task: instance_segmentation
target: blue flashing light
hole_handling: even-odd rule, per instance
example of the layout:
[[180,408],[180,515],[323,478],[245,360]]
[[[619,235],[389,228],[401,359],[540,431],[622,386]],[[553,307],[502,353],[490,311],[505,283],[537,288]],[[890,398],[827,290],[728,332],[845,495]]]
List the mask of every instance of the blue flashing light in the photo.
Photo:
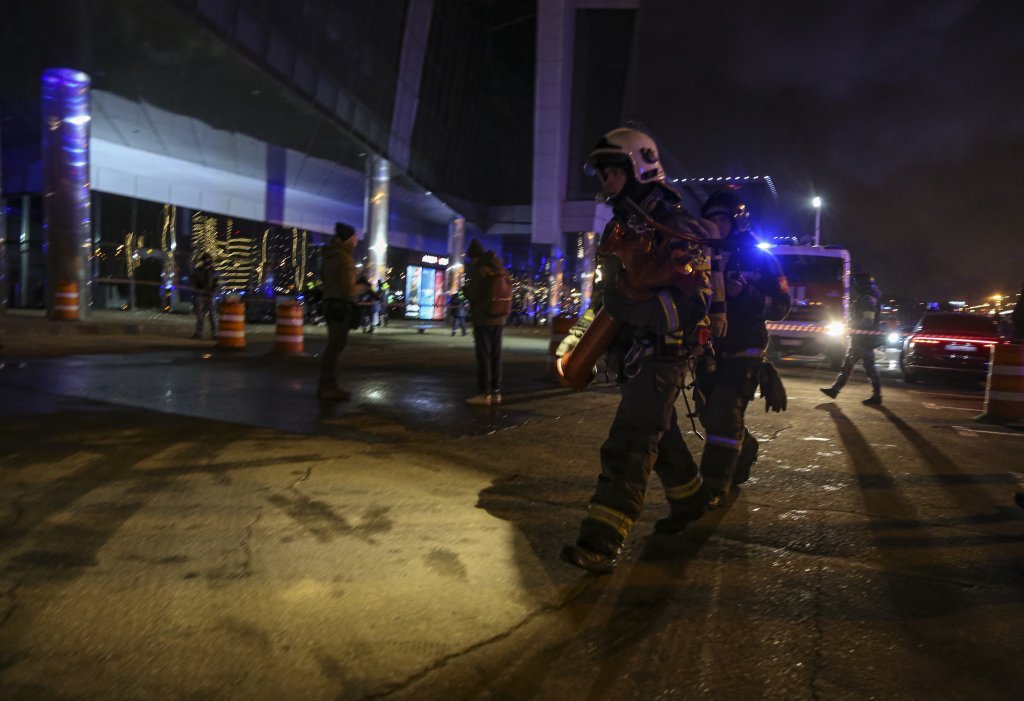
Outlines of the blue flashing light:
[[772,243],[766,242],[761,242],[757,244],[757,247],[762,250],[767,250],[772,249],[774,245]]

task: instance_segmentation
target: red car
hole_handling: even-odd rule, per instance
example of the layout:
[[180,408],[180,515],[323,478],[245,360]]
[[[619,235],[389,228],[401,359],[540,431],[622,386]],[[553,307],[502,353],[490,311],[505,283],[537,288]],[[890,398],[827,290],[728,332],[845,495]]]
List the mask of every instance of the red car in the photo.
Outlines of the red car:
[[992,317],[965,313],[941,312],[929,312],[924,315],[904,341],[900,359],[900,364],[906,382],[915,382],[926,374],[968,377],[972,379],[985,379],[989,365],[991,349],[1001,338],[996,320]]

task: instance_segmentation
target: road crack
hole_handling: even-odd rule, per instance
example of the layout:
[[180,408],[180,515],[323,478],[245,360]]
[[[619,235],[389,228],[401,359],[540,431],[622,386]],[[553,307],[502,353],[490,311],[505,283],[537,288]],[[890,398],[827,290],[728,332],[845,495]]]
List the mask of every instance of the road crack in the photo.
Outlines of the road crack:
[[252,573],[251,567],[252,563],[252,552],[251,543],[253,534],[256,524],[260,521],[263,512],[262,508],[257,511],[255,518],[244,529],[242,538],[240,542],[240,547],[243,554],[243,559],[241,564],[239,578],[248,578]]
[[0,628],[2,628],[12,616],[17,607],[16,596],[16,592],[20,585],[20,581],[11,585],[2,595],[5,602],[2,609],[0,609]]
[[311,464],[305,471],[302,476],[289,485],[288,489],[294,491],[298,492],[300,490],[297,489],[298,485],[310,479],[313,468]]
[[401,681],[393,683],[380,691],[364,697],[365,701],[373,701],[386,698],[407,688],[425,678],[432,673],[443,668],[452,662],[496,643],[506,640],[538,618],[560,611],[585,594],[598,580],[592,577],[580,581],[571,587],[566,597],[558,603],[544,606],[528,614],[520,621],[506,630],[491,637],[468,646],[460,650],[443,656],[424,668]]

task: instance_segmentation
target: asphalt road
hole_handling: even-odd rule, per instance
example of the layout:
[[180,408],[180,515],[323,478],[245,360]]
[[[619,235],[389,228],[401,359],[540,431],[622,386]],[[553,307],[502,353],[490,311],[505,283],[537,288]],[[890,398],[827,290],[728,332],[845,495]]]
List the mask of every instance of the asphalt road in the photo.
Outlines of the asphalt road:
[[768,415],[756,401],[747,417],[763,448],[752,478],[729,505],[675,538],[651,533],[665,503],[656,477],[620,568],[610,577],[590,577],[558,561],[558,548],[573,537],[595,481],[598,452],[616,404],[616,389],[603,382],[580,394],[563,391],[546,378],[544,333],[512,332],[506,346],[506,404],[493,410],[465,406],[473,387],[471,339],[395,328],[370,336],[357,333],[343,358],[353,401],[336,405],[315,400],[316,357],[275,357],[263,341],[233,354],[200,343],[155,344],[126,338],[93,339],[95,353],[67,355],[6,339],[0,374],[0,699],[654,699],[1019,698],[1024,682],[1024,514],[1011,499],[1024,480],[1024,431],[978,423],[984,393],[977,384],[903,386],[895,370],[887,370],[882,408],[861,406],[869,390],[859,374],[834,403],[817,392],[833,376],[813,362],[782,362],[790,411]]

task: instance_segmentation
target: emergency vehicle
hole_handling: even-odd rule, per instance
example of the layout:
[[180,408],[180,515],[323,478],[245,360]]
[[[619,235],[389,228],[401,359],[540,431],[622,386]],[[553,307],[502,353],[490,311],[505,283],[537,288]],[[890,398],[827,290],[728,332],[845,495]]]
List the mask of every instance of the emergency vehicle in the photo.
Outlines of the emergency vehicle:
[[850,253],[845,249],[826,246],[777,245],[760,244],[775,257],[787,278],[792,301],[791,311],[784,321],[766,323],[770,333],[769,354],[775,357],[790,356],[822,356],[834,370],[840,366],[846,351],[850,295]]

